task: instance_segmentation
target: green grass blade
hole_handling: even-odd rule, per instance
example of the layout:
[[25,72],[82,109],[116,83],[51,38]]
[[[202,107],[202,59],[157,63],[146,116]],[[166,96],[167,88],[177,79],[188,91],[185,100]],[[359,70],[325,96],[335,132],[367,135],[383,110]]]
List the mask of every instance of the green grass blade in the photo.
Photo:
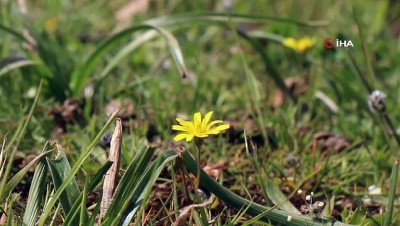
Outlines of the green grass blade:
[[277,69],[276,70],[275,64],[270,58],[263,47],[262,47],[258,41],[252,38],[245,33],[241,31],[237,31],[240,37],[244,38],[248,43],[252,45],[255,50],[259,53],[264,63],[266,72],[267,72],[269,76],[273,79],[275,83],[291,100],[296,101],[296,99],[293,93],[289,89],[286,85],[283,79],[283,77]]
[[95,209],[94,209],[87,225],[90,226],[92,226],[96,224],[96,219],[99,213],[101,205],[101,201],[102,193],[101,191],[99,195],[100,198],[97,203]]
[[365,39],[366,35],[365,35],[361,25],[361,23],[358,16],[355,8],[353,8],[353,13],[355,21],[357,26],[359,37],[361,43],[361,47],[364,57],[365,63],[367,70],[368,79],[372,87],[376,87],[377,83],[376,78],[372,65],[371,58],[368,52],[366,40]]
[[[35,226],[41,205],[44,199],[46,187],[46,183],[48,168],[47,170],[47,165],[43,160],[40,161],[35,170],[35,171],[30,188],[27,202],[25,211],[23,217],[23,224],[27,226]],[[46,151],[48,147],[48,143],[47,142],[43,149],[42,153]]]
[[[64,182],[66,178],[71,171],[71,168],[67,158],[61,146],[56,144],[57,151],[57,155],[56,159],[52,159],[46,158],[50,173],[56,190],[58,190],[63,182]],[[70,211],[72,206],[75,201],[79,196],[80,192],[78,185],[73,177],[68,184],[65,189],[61,194],[59,198],[60,203],[65,215],[67,215]],[[72,221],[74,225],[78,225],[78,217]]]
[[[251,216],[256,216],[260,214],[264,214],[260,219],[268,223],[278,224],[285,225],[296,225],[300,226],[307,225],[322,225],[343,226],[348,225],[341,222],[335,221],[329,219],[325,219],[313,218],[309,216],[302,215],[291,213],[285,211],[263,206],[243,198],[233,193],[227,189],[223,187],[218,183],[211,178],[207,173],[201,170],[201,174],[200,181],[204,187],[223,201],[228,205],[237,209],[240,209],[244,207],[248,207],[245,212]],[[189,152],[184,152],[182,155],[184,164],[187,170],[192,174],[196,175],[198,165],[195,160],[190,154]],[[291,220],[287,221],[289,216],[291,216]]]
[[276,205],[281,209],[289,212],[290,213],[301,214],[299,210],[294,206],[282,192],[279,188],[273,181],[274,180],[267,180],[265,183],[266,192],[269,199]]
[[80,216],[79,225],[81,226],[85,226],[88,218],[87,213],[87,209],[86,205],[87,201],[87,196],[86,194],[88,194],[89,178],[90,177],[86,176],[84,185],[83,194],[84,194],[82,199],[81,206]]
[[32,117],[33,113],[34,110],[37,104],[42,87],[43,83],[43,80],[41,80],[39,85],[38,90],[33,103],[30,109],[27,117],[25,121],[19,125],[15,133],[7,146],[4,151],[4,153],[7,153],[9,149],[13,146],[18,147],[18,146],[22,139],[25,132]]
[[9,225],[11,226],[18,225],[18,223],[16,223],[16,221],[14,217],[14,213],[13,209],[15,205],[16,202],[18,202],[20,197],[19,194],[12,194],[9,200],[7,211],[7,226]]
[[12,178],[10,180],[5,186],[3,191],[0,194],[0,200],[2,200],[7,197],[10,192],[16,187],[28,172],[30,168],[38,162],[42,160],[46,155],[52,151],[47,151],[41,154],[36,157],[31,161]]
[[1,60],[0,63],[0,77],[15,69],[21,68],[22,67],[36,64],[35,62],[24,57],[18,56],[13,56]]
[[75,66],[73,58],[67,50],[66,52],[66,47],[61,36],[57,38],[47,34],[38,32],[32,27],[30,27],[30,31],[31,35],[35,38],[36,42],[36,48],[38,55],[41,59],[46,68],[41,71],[41,76],[46,77],[47,90],[46,95],[51,95],[51,97],[55,98],[59,101],[64,101],[68,96],[70,94],[69,85],[71,75]]
[[246,34],[251,38],[258,39],[262,39],[276,42],[277,43],[282,43],[284,40],[286,38],[280,35],[275,34],[263,31],[257,30],[253,31],[246,32]]
[[141,35],[137,37],[119,51],[115,56],[111,58],[110,62],[107,65],[102,71],[97,79],[100,80],[104,79],[111,71],[115,66],[117,66],[120,61],[124,59],[131,53],[141,45],[146,42],[157,36],[159,34],[154,30],[150,30]]
[[324,26],[328,25],[328,21],[313,21],[303,22],[295,20],[285,18],[281,18],[270,16],[259,16],[239,14],[229,13],[201,12],[198,13],[192,12],[188,13],[183,13],[174,15],[158,17],[153,19],[147,20],[146,23],[151,24],[158,26],[167,26],[176,25],[180,26],[183,23],[201,23],[205,22],[232,23],[230,22],[239,23],[262,23],[268,21],[272,21],[282,23],[286,23],[293,24],[299,26]]
[[107,129],[112,123],[115,119],[117,115],[118,112],[114,112],[105,125],[97,135],[90,145],[85,149],[76,161],[72,168],[70,173],[67,176],[59,188],[56,192],[51,200],[48,204],[39,222],[39,226],[44,226],[48,217],[51,213],[54,206],[61,194],[66,188],[84,162],[91,152],[95,146],[100,140],[103,135]]
[[8,159],[8,161],[5,172],[4,173],[2,176],[2,179],[0,185],[0,200],[2,200],[9,196],[9,192],[15,187],[12,187],[9,191],[6,189],[7,185],[6,183],[9,176],[10,175],[13,164],[14,159],[16,151],[17,150],[13,150],[10,155]]
[[[107,172],[110,167],[111,167],[112,163],[110,160],[103,165],[100,169],[93,177],[90,181],[88,189],[90,192],[94,190],[102,181],[103,177]],[[68,225],[72,224],[72,218],[73,220],[78,212],[79,208],[81,204],[82,199],[84,194],[88,196],[88,193],[81,193],[71,208],[70,212],[69,212],[64,221],[65,224]]]
[[387,214],[385,218],[385,221],[384,226],[388,226],[392,225],[392,221],[394,206],[394,202],[396,199],[396,194],[398,178],[399,165],[399,161],[397,158],[393,163],[391,176],[390,191],[389,190],[388,209]]
[[115,45],[119,41],[124,38],[130,37],[134,33],[138,31],[145,30],[155,30],[165,38],[169,47],[171,53],[179,70],[182,75],[186,74],[186,69],[183,57],[178,43],[172,34],[166,30],[160,27],[154,25],[148,24],[141,24],[143,25],[138,25],[128,28],[117,33],[112,36],[107,40],[100,45],[83,66],[83,68],[76,71],[73,75],[71,81],[71,89],[75,95],[81,95],[84,88],[90,76],[93,72],[97,63],[105,53]]
[[155,147],[143,147],[137,154],[133,160],[132,160],[123,176],[122,177],[115,191],[113,200],[108,209],[104,217],[104,226],[109,224],[116,219],[116,218],[120,213],[126,200],[131,194],[133,192],[137,185],[143,177],[143,175],[146,171],[153,155],[155,151]]
[[17,32],[12,29],[5,26],[1,24],[0,25],[0,31],[4,31],[3,32],[12,36],[16,38],[20,41],[28,43],[30,42],[21,34]]
[[129,205],[122,218],[123,220],[122,226],[127,226],[131,223],[132,219],[143,205],[145,203],[149,196],[154,183],[155,183],[161,172],[164,169],[165,165],[175,159],[178,155],[173,151],[167,151],[163,153],[165,154],[159,156],[155,162],[147,172],[136,190],[131,196],[132,198],[128,199]]

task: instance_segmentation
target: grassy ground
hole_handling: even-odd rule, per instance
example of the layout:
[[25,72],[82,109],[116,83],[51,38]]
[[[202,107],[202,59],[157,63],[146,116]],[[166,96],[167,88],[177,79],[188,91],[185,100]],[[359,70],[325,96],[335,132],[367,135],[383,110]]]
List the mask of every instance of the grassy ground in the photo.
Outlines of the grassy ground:
[[[77,3],[57,1],[6,1],[0,1],[0,135],[4,143],[0,158],[0,224],[60,224],[69,218],[71,224],[79,222],[88,226],[102,191],[101,181],[96,181],[94,174],[103,175],[107,169],[107,147],[97,144],[104,131],[112,133],[114,122],[112,114],[119,106],[124,129],[120,176],[132,196],[119,195],[117,200],[133,199],[138,193],[144,197],[132,219],[134,225],[205,225],[208,221],[215,225],[242,225],[295,224],[287,218],[299,211],[305,218],[298,225],[325,223],[335,220],[350,224],[373,225],[398,225],[397,166],[400,143],[396,142],[400,108],[398,102],[400,43],[399,17],[400,4],[395,1],[319,1],[315,0],[255,1],[138,1],[148,6],[135,13],[129,13],[127,1],[81,1]],[[201,165],[206,172],[231,192],[267,207],[273,207],[260,218],[252,210],[252,205],[231,204],[232,197],[218,196],[219,203],[191,210],[182,224],[177,221],[186,216],[179,211],[193,203],[201,203],[194,190],[195,168],[168,150],[184,150],[196,156],[196,148],[193,142],[173,142],[176,132],[171,129],[176,117],[191,119],[196,111],[204,113],[214,111],[213,119],[220,119],[230,124],[230,129],[220,135],[207,138],[202,148]],[[367,102],[369,94],[376,88],[386,93],[385,111],[372,111]],[[37,202],[37,211],[29,211],[28,193],[34,186],[32,177],[42,166],[45,170],[41,178],[40,192],[32,195]],[[281,44],[288,37],[299,39],[307,36],[315,40],[314,45],[305,51],[299,51]],[[355,47],[327,49],[324,45],[325,38],[330,36],[342,40],[351,40]],[[79,203],[77,216],[67,217],[78,194],[84,191],[88,192]],[[119,212],[110,212],[103,225],[122,224],[123,220],[113,222]],[[202,181],[200,188],[207,192],[213,189],[207,181]],[[34,159],[45,150],[52,150],[47,158]],[[123,215],[134,210],[117,203]],[[158,144],[157,148],[146,152],[144,146]],[[30,162],[34,165],[26,172],[24,166]],[[60,201],[49,199],[51,194],[60,197]],[[59,146],[54,143],[45,146],[47,140],[55,140]],[[57,179],[53,175],[58,172],[66,172]],[[284,221],[273,218],[283,213]],[[182,165],[192,176],[179,170]],[[64,162],[54,160],[57,154]],[[316,208],[319,200],[325,206]],[[312,193],[312,201],[305,198]],[[62,187],[57,194],[53,189]],[[133,8],[141,8],[138,2]]]

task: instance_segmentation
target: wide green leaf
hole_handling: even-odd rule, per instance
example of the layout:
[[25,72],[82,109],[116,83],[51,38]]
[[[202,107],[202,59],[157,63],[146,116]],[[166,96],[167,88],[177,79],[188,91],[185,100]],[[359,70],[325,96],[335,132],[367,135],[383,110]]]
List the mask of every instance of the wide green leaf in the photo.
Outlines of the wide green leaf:
[[[55,189],[58,190],[67,177],[71,171],[71,167],[65,154],[61,146],[56,143],[57,153],[57,157],[54,159],[46,158],[46,159]],[[65,215],[69,213],[72,206],[75,201],[79,196],[80,192],[78,185],[75,179],[76,178],[72,178],[66,187],[64,191],[60,194],[59,200]],[[80,219],[79,218],[77,218],[71,222],[76,225]]]
[[[37,217],[43,201],[45,193],[46,187],[46,182],[48,169],[47,165],[44,160],[40,161],[35,170],[35,171],[30,188],[27,202],[26,207],[23,218],[23,224],[27,226],[36,226]],[[48,147],[48,143],[47,142],[42,152],[46,151]]]

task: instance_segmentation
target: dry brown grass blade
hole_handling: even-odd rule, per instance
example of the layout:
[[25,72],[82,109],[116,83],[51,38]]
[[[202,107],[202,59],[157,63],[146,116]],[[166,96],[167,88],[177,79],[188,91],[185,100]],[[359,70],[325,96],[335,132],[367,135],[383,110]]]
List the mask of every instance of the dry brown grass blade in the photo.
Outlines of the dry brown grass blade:
[[100,220],[103,218],[112,200],[114,192],[118,182],[118,175],[120,164],[121,149],[122,139],[122,124],[120,118],[116,118],[116,125],[115,130],[112,137],[110,148],[109,160],[113,162],[113,164],[108,171],[104,178],[102,200],[100,210]]

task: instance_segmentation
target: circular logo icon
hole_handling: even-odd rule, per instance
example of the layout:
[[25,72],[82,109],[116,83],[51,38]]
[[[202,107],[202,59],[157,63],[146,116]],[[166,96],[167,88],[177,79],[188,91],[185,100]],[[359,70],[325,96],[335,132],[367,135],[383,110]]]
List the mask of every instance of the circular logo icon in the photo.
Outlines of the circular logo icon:
[[324,46],[329,49],[331,49],[335,47],[336,46],[336,42],[335,42],[336,40],[332,37],[329,37],[325,38],[324,42]]

